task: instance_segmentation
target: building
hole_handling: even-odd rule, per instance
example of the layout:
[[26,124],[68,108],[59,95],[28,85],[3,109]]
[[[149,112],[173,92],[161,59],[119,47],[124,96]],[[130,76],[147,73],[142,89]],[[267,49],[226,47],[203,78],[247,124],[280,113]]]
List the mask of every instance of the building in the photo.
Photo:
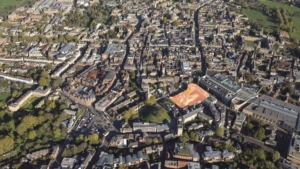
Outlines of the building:
[[19,98],[18,99],[18,100],[13,103],[12,103],[8,106],[10,110],[14,112],[18,110],[29,98],[34,97],[44,97],[50,94],[51,90],[51,88],[47,88],[39,87],[34,90],[35,91],[30,90]]
[[26,155],[26,158],[30,160],[34,160],[42,157],[45,156],[50,153],[50,149],[42,149],[44,150],[40,150]]
[[241,89],[241,86],[236,82],[231,80],[226,76],[224,76],[218,73],[218,74],[215,75],[211,77],[207,75],[200,78],[199,79],[199,85],[209,92],[210,92],[213,94],[223,102],[224,104],[229,105],[230,105],[231,101],[235,96],[237,92]]
[[210,96],[210,94],[197,85],[195,84],[189,84],[186,90],[172,97],[170,97],[170,100],[175,103],[178,107],[183,108],[188,107],[186,106],[191,106],[202,103],[204,100]]
[[300,135],[299,135],[295,133],[294,132],[290,141],[290,143],[287,159],[294,162],[295,163],[300,163]]
[[213,151],[212,147],[210,146],[206,146],[206,150],[203,154],[203,158],[204,162],[208,163],[223,162],[221,161],[227,162],[231,161],[235,156],[235,154],[231,152],[228,152],[228,150],[224,150],[223,152],[219,151]]
[[133,131],[136,132],[157,132],[157,125],[153,123],[146,123],[138,122],[134,122],[133,125]]
[[98,161],[94,166],[97,167],[101,167],[103,168],[107,167],[111,167],[113,168],[117,166],[124,166],[122,167],[138,165],[148,160],[148,155],[142,152],[143,151],[139,151],[135,154],[128,155],[124,156],[120,156],[115,158],[113,154],[109,154],[102,152]]
[[182,73],[183,72],[190,73],[191,71],[190,62],[186,61],[185,62],[181,62],[180,65]]
[[300,131],[299,116],[300,111],[300,107],[291,104],[283,101],[281,101],[275,98],[270,97],[266,95],[262,95],[261,97],[257,98],[249,105],[243,109],[244,113],[265,121],[272,124],[277,125],[282,128],[286,130],[291,132],[295,132]]
[[177,136],[182,136],[183,132],[183,125],[179,124],[177,126]]
[[198,116],[198,113],[203,113],[203,108],[205,107],[200,106],[200,107],[195,109],[190,112],[189,112],[181,117],[182,119],[182,123],[184,124],[193,120]]
[[193,144],[183,143],[175,143],[174,153],[173,157],[177,159],[189,160],[194,161],[199,161],[199,156],[198,152],[195,151],[194,148]]
[[76,159],[74,158],[63,158],[62,162],[61,163],[61,167],[64,169],[72,169],[74,166]]
[[238,131],[240,131],[243,125],[244,121],[245,121],[247,116],[245,115],[247,114],[241,113],[240,113],[236,115],[236,118],[234,123],[232,127],[232,129],[234,129]]

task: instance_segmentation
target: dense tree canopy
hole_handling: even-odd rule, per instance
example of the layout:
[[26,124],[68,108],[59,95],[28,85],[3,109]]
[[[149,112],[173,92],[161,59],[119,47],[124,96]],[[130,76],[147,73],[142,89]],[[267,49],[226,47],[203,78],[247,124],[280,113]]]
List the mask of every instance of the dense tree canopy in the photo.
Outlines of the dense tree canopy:
[[4,136],[6,137],[0,139],[0,155],[2,155],[10,151],[14,148],[14,141],[11,137],[7,136]]

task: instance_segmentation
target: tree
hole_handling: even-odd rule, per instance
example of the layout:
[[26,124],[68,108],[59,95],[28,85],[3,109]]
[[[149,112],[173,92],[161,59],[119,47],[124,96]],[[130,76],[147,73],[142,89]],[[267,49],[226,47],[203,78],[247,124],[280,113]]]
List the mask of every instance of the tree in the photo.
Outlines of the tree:
[[189,141],[190,140],[189,136],[186,132],[180,137],[180,141],[183,143],[185,143]]
[[89,143],[92,144],[98,144],[99,142],[99,135],[97,133],[93,133],[93,134],[88,136]]
[[47,79],[43,78],[45,77],[40,77],[39,81],[38,82],[39,86],[47,86],[48,84]]
[[17,133],[21,135],[23,135],[27,130],[32,128],[36,126],[40,123],[37,117],[36,116],[28,115],[30,116],[25,116],[22,120],[18,127],[17,128]]
[[12,93],[12,97],[17,97],[18,95],[18,90],[14,90]]
[[190,132],[190,138],[196,141],[200,140],[199,139],[199,136],[194,132]]
[[11,137],[7,136],[4,136],[6,137],[0,139],[0,155],[4,154],[10,151],[14,148],[14,141]]
[[28,135],[28,137],[30,140],[34,140],[36,137],[36,132],[33,130],[31,130]]
[[46,104],[47,108],[54,109],[56,106],[56,102],[53,100],[47,100]]
[[274,163],[279,159],[280,159],[280,153],[277,151],[275,151],[272,155],[272,159]]
[[135,109],[131,108],[130,109],[124,112],[124,118],[127,123],[129,119],[133,117],[132,116],[136,115],[137,113],[137,111]]
[[266,130],[262,127],[259,127],[258,130],[256,130],[254,134],[254,138],[258,140],[262,140],[266,138],[265,131]]
[[223,137],[224,133],[224,128],[222,127],[218,127],[216,131],[216,136],[219,137]]
[[62,77],[58,77],[58,78],[52,81],[52,86],[53,88],[57,88],[61,86],[62,84],[62,80],[63,82]]
[[151,98],[149,98],[145,101],[145,105],[150,106],[155,104],[156,102],[156,98],[153,94],[152,96],[149,97]]
[[60,128],[56,128],[53,132],[54,136],[54,138],[60,138],[62,133],[61,129]]
[[77,144],[83,142],[84,140],[85,139],[83,134],[81,134],[76,137],[76,142]]

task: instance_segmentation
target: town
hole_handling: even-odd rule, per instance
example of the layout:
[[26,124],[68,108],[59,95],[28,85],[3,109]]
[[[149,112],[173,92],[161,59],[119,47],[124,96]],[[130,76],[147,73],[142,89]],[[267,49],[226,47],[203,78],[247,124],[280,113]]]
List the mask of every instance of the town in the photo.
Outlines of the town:
[[[300,76],[299,41],[295,36],[299,28],[291,17],[299,17],[287,8],[298,10],[297,2],[282,3],[282,7],[269,9],[280,18],[275,20],[281,26],[277,29],[262,26],[250,17],[247,12],[261,8],[254,1],[238,0],[223,1],[219,0],[146,0],[142,1],[124,0],[34,0],[11,7],[0,19],[0,168],[8,169],[162,169],[300,169]],[[264,0],[270,3],[274,1]]]

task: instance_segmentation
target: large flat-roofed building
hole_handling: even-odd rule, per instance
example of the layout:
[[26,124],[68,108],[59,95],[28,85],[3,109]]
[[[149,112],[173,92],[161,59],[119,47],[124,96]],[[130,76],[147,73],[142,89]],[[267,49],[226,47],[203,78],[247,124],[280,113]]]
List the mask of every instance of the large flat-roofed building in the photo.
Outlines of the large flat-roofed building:
[[262,95],[261,97],[257,98],[249,105],[243,109],[244,113],[248,114],[272,124],[275,124],[284,129],[291,132],[295,132],[300,131],[299,116],[300,111],[300,107],[279,100],[268,96],[266,95]]
[[196,84],[189,84],[186,90],[172,97],[170,97],[170,100],[175,103],[178,107],[183,108],[187,106],[190,106],[201,103],[202,102],[211,95]]
[[215,75],[211,77],[207,75],[200,78],[199,81],[199,85],[209,92],[210,92],[221,100],[224,104],[229,105],[230,105],[231,101],[235,96],[237,92],[241,89],[241,87],[237,82],[233,81],[226,76],[224,76],[218,73],[218,74]]

